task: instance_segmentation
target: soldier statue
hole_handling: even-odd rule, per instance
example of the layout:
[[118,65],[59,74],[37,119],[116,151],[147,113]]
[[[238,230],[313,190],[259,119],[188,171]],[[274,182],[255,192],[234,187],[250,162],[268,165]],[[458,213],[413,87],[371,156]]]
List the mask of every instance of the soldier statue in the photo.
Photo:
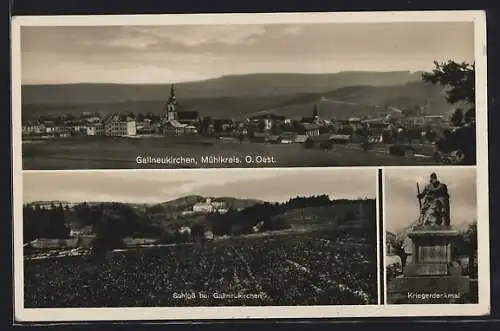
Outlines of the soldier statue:
[[[426,186],[422,192],[418,192],[417,197],[419,199],[420,209],[419,225],[430,226],[450,226],[450,219],[449,196],[447,185],[439,181],[436,174],[432,173],[430,176],[430,183]],[[417,189],[419,190],[417,183]]]

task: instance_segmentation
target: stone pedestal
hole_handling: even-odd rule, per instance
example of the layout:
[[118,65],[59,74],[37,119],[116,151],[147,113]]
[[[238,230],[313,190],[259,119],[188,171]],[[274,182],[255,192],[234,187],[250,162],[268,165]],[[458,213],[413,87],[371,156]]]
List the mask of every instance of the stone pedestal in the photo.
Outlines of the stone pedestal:
[[408,261],[403,271],[403,276],[392,280],[388,285],[388,303],[452,303],[461,302],[469,291],[469,278],[461,275],[461,270],[460,266],[453,263],[452,241],[459,235],[458,231],[448,228],[422,228],[420,229],[415,229],[407,235],[412,241],[412,260]]
[[451,275],[460,276],[460,268],[454,268],[451,266],[452,258],[452,241],[459,235],[458,231],[449,229],[441,230],[427,230],[423,229],[410,232],[408,236],[412,241],[413,245],[412,252],[413,259],[407,265],[404,271],[404,276],[442,276]]

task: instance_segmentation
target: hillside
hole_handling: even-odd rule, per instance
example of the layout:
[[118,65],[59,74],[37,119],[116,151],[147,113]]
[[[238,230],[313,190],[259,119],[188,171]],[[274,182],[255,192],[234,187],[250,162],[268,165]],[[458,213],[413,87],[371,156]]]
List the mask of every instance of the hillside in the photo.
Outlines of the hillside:
[[[118,214],[128,219],[129,215],[134,215],[140,223],[147,227],[170,229],[174,229],[183,225],[192,225],[198,222],[205,222],[205,217],[201,215],[184,216],[180,214],[184,211],[191,210],[194,204],[205,201],[207,197],[195,195],[191,195],[165,202],[152,204],[118,203],[104,202],[102,203],[90,202],[86,204],[92,207],[103,204],[105,209],[112,214]],[[227,208],[237,209],[244,208],[260,203],[262,201],[250,199],[242,199],[226,197],[210,197],[214,201],[222,201],[226,203]],[[75,214],[71,213],[68,218],[72,228],[77,229],[83,228],[88,225],[81,222]]]
[[357,221],[370,222],[375,223],[375,215],[371,218],[359,220],[355,216],[354,219],[343,222],[341,220],[346,214],[350,212],[356,215],[359,209],[357,205],[334,205],[330,206],[326,206],[310,207],[293,209],[277,216],[279,218],[285,219],[288,224],[295,228],[329,225],[338,225],[343,224],[347,225]]
[[[179,99],[179,110],[198,110],[201,116],[210,116],[214,118],[229,118],[240,119],[260,111],[270,111],[290,117],[309,116],[315,104],[319,106],[320,115],[325,118],[342,118],[354,116],[371,116],[386,113],[385,105],[403,109],[420,105],[429,104],[428,112],[432,114],[444,114],[449,113],[451,107],[446,101],[443,87],[417,82],[402,85],[384,86],[352,86],[322,93],[300,93],[284,95],[204,98],[195,98]],[[98,112],[102,115],[115,112],[122,113],[151,113],[158,114],[162,113],[165,107],[165,102],[160,100],[150,101],[123,102],[104,104],[85,103],[79,104],[74,103],[62,104],[28,104],[23,106],[23,115],[25,119],[34,118],[44,115],[59,115],[70,113],[77,116],[83,112]]]
[[[361,85],[381,86],[396,85],[420,80],[420,73],[403,72],[343,72],[331,74],[256,74],[229,76],[195,82],[189,82],[176,84],[176,93],[179,99],[196,98],[206,98],[285,95],[300,93],[322,93],[348,86]],[[168,84],[129,85],[115,84],[67,84],[65,85],[22,85],[22,92],[23,104],[55,103],[60,104],[95,103],[111,103],[167,100],[170,89]]]
[[321,116],[327,118],[342,118],[356,116],[360,117],[363,116],[386,115],[387,111],[386,106],[391,106],[400,109],[411,108],[418,105],[422,106],[427,103],[429,107],[427,111],[432,114],[445,114],[449,112],[450,106],[446,101],[444,90],[441,86],[431,85],[419,82],[400,85],[379,87],[371,86],[355,86],[347,87],[321,94],[307,94],[301,95],[287,101],[281,105],[273,108],[272,111],[286,116],[293,117],[309,115],[316,104]]
[[[80,230],[88,233],[112,234],[117,237],[136,236],[140,237],[161,238],[174,235],[181,226],[197,227],[201,225],[219,235],[237,235],[254,233],[254,226],[259,225],[262,231],[271,231],[287,229],[304,230],[320,229],[325,227],[371,229],[375,224],[375,200],[331,200],[325,195],[294,198],[285,203],[278,204],[249,199],[242,199],[227,197],[212,198],[216,201],[225,201],[230,210],[224,214],[182,213],[191,209],[195,203],[206,200],[203,196],[192,195],[159,204],[142,204],[109,202],[76,204],[67,209],[33,209],[33,203],[23,206],[24,218],[23,224],[26,241],[38,238],[62,238],[67,235],[68,227],[73,230]],[[364,206],[361,210],[360,201]],[[360,211],[364,216],[360,217]]]
[[[205,201],[207,197],[192,195],[157,204],[149,205],[141,212],[151,220],[156,223],[175,222],[179,220],[182,222],[196,218],[196,216],[182,217],[179,214],[187,210],[191,210],[194,204]],[[236,209],[245,208],[261,202],[261,201],[249,199],[243,199],[219,197],[209,197],[214,201],[218,201],[225,202],[228,209]]]
[[[22,109],[23,119],[35,118],[48,115],[53,116],[57,116],[65,114],[71,114],[78,116],[84,112],[97,112],[103,115],[114,113],[143,113],[162,114],[165,110],[166,100],[146,100],[144,101],[130,101],[107,103],[76,103],[72,102],[64,103],[43,103],[23,104]],[[194,110],[199,111],[200,116],[210,116],[214,118],[222,118],[233,117],[236,119],[263,109],[267,109],[282,104],[297,95],[278,95],[274,96],[232,97],[200,98],[187,98],[178,100],[178,110]]]

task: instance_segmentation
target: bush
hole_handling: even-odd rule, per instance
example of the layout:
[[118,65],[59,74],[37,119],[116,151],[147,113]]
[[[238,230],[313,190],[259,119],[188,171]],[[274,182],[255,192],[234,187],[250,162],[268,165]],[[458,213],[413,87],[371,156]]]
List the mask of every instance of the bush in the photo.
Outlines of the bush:
[[326,140],[321,142],[319,147],[321,148],[319,149],[332,149],[333,147],[333,141],[331,140]]
[[308,149],[312,149],[314,147],[315,143],[313,139],[312,138],[308,138],[304,143],[304,147]]
[[391,155],[400,156],[404,156],[408,154],[406,153],[413,153],[416,151],[412,148],[404,145],[394,145],[389,147],[389,151]]
[[399,271],[401,270],[401,266],[398,262],[398,264],[392,264],[386,267],[386,274],[387,280],[388,282],[402,273]]

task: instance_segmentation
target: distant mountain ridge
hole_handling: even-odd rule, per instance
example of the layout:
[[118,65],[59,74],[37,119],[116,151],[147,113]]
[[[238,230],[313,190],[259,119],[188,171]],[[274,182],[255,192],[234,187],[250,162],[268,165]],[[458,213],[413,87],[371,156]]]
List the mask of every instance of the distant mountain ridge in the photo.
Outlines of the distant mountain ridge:
[[228,197],[205,197],[197,195],[189,195],[174,199],[162,202],[143,203],[104,201],[90,201],[72,202],[56,200],[36,201],[26,203],[26,205],[34,206],[39,205],[50,205],[52,204],[57,207],[61,204],[64,205],[72,205],[76,206],[85,203],[90,206],[93,206],[103,204],[107,206],[113,204],[123,205],[135,208],[153,208],[157,207],[165,209],[167,211],[181,211],[187,208],[191,208],[196,203],[204,202],[208,199],[215,201],[224,202],[228,208],[238,209],[239,208],[244,208],[255,204],[267,202],[266,201],[255,199],[247,199]]
[[[350,86],[384,86],[399,85],[419,81],[421,77],[421,72],[398,71],[388,72],[348,71],[330,74],[279,74],[269,73],[225,76],[201,81],[176,83],[176,94],[179,99],[196,98],[240,97],[282,95],[302,93],[323,93]],[[35,85],[22,85],[22,99],[24,105],[46,103],[54,104],[63,103],[111,103],[167,100],[170,90],[170,84],[86,84]]]

